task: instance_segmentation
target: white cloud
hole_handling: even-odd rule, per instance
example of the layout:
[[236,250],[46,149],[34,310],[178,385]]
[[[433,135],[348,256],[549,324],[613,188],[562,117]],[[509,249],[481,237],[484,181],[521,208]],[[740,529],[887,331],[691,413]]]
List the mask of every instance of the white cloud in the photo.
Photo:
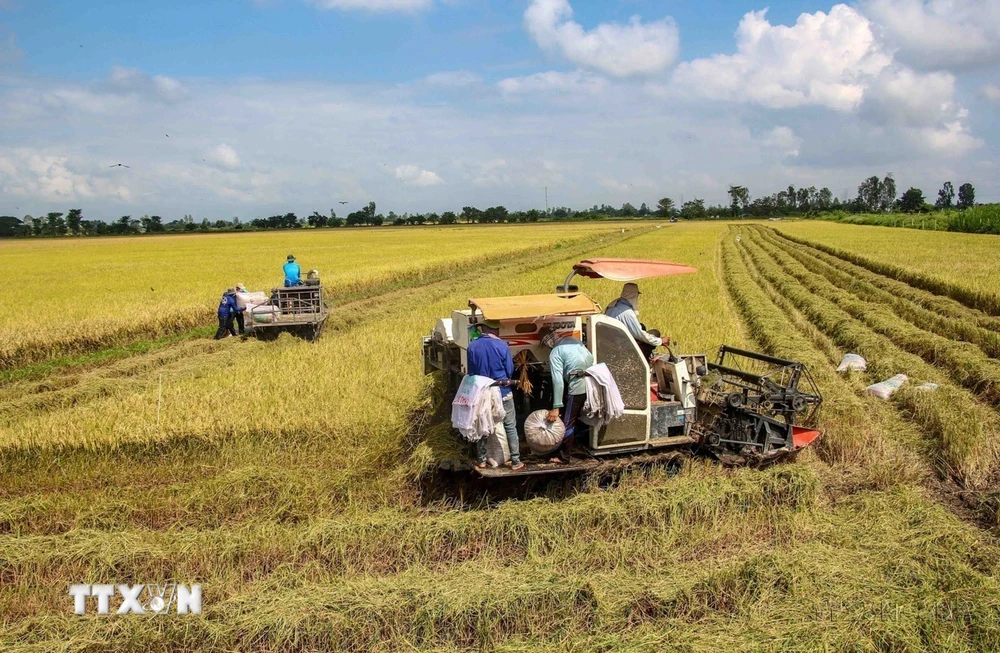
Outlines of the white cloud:
[[539,94],[555,92],[559,93],[580,94],[600,94],[607,88],[607,81],[600,76],[580,71],[575,71],[566,73],[555,71],[548,71],[521,77],[514,77],[501,80],[497,83],[497,87],[504,95]]
[[89,167],[81,161],[71,161],[70,157],[23,148],[0,148],[0,189],[7,195],[56,203],[82,200],[111,199],[126,201],[131,199],[130,192],[126,184],[121,183],[123,175],[127,175],[128,170],[123,168],[94,170],[85,170]]
[[408,164],[396,167],[395,174],[397,179],[410,186],[423,187],[438,185],[445,182],[435,172],[422,169],[415,165]]
[[477,85],[482,83],[482,79],[479,75],[463,70],[457,71],[448,71],[436,73],[429,75],[423,79],[424,83],[434,86],[450,88],[459,88]]
[[766,10],[750,12],[743,17],[736,33],[737,53],[733,55],[717,55],[680,64],[673,80],[685,90],[713,99],[751,102],[774,108],[784,108],[817,105],[841,111],[851,111],[861,104],[867,81],[891,63],[891,56],[880,47],[867,19],[852,8],[842,4],[834,6],[828,13],[801,14],[794,26],[772,25],[766,18]]
[[993,102],[1000,102],[1000,85],[989,83],[982,87],[982,94],[989,100]]
[[902,62],[926,69],[957,68],[1000,62],[1000,3],[995,0],[862,0],[861,8],[878,26],[888,44],[897,50],[897,58]]
[[589,31],[571,20],[573,12],[569,0],[533,0],[524,15],[525,26],[534,40],[545,49],[558,52],[574,63],[617,77],[645,75],[664,71],[676,61],[679,48],[679,29],[670,17],[644,24],[638,16],[633,16],[627,25],[604,23]]
[[310,0],[311,4],[324,9],[361,10],[375,12],[412,12],[427,9],[433,5],[433,0]]
[[792,129],[786,126],[777,126],[765,134],[760,141],[762,145],[776,150],[789,157],[797,157],[803,141]]
[[209,152],[205,158],[209,161],[217,165],[227,169],[238,169],[241,165],[241,159],[235,150],[227,144],[220,144]]
[[187,97],[187,89],[177,80],[170,77],[159,75],[151,77],[137,69],[114,65],[111,70],[109,78],[110,89],[122,94],[146,94],[166,102],[177,102]]

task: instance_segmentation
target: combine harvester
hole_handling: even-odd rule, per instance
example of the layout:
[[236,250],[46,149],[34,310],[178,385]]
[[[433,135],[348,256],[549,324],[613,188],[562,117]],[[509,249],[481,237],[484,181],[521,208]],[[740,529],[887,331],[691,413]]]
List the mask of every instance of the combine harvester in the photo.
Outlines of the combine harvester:
[[445,373],[449,389],[456,390],[465,373],[470,336],[482,319],[501,322],[500,337],[508,343],[520,373],[532,386],[531,396],[515,388],[515,399],[520,423],[532,411],[552,407],[547,348],[542,347],[537,333],[545,326],[582,339],[597,363],[606,363],[615,379],[626,408],[624,416],[590,433],[585,455],[574,455],[568,464],[554,464],[530,455],[522,456],[526,468],[514,472],[505,467],[477,469],[468,461],[442,464],[443,469],[470,469],[487,478],[540,475],[592,470],[675,456],[679,450],[707,450],[726,464],[758,464],[772,461],[805,447],[821,434],[812,427],[823,399],[804,364],[723,345],[713,362],[704,354],[677,355],[670,349],[648,361],[621,321],[603,315],[600,305],[571,283],[575,276],[623,282],[655,277],[697,272],[694,268],[666,262],[608,258],[581,260],[554,294],[470,299],[468,309],[453,311],[450,317],[439,319],[431,334],[423,338],[424,373]]

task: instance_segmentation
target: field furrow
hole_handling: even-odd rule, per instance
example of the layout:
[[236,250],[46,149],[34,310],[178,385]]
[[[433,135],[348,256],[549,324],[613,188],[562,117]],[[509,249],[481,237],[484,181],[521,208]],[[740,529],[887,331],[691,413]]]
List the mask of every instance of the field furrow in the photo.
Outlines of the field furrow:
[[1000,418],[994,410],[980,401],[970,392],[954,385],[946,374],[917,356],[903,350],[889,338],[874,331],[834,302],[808,289],[771,257],[751,231],[746,231],[741,244],[763,279],[786,297],[814,323],[843,348],[862,354],[869,362],[869,375],[874,378],[886,378],[898,373],[906,373],[917,383],[929,380],[940,385],[936,392],[924,392],[908,389],[898,392],[894,399],[938,444],[938,466],[972,488],[989,488],[997,472],[997,445],[1000,432]]
[[832,302],[876,332],[889,338],[899,347],[947,371],[954,382],[970,390],[992,405],[1000,404],[1000,361],[989,357],[979,348],[968,343],[958,342],[927,331],[898,316],[883,303],[864,299],[851,290],[842,288],[821,273],[813,272],[783,249],[775,246],[761,235],[755,242],[784,271],[796,279],[803,287]]
[[[825,253],[906,285],[938,295],[947,297],[969,308],[981,311],[990,316],[1000,316],[1000,297],[993,291],[971,287],[896,263],[888,262],[792,234],[789,229],[781,228],[782,237],[802,245],[817,249]],[[995,249],[979,262],[986,265],[986,274],[979,274],[989,280],[992,276],[989,266],[995,253]],[[890,240],[914,236],[895,229],[890,229],[884,233]],[[945,249],[937,248],[949,260],[953,267],[959,267],[956,253]],[[903,258],[914,258],[904,249],[897,251]],[[937,234],[930,237],[936,241],[953,234]],[[982,237],[971,236],[982,244],[989,247]],[[965,234],[957,234],[965,239],[970,237]]]
[[[973,343],[989,357],[996,358],[1000,355],[1000,331],[980,326],[976,322],[977,311],[966,310],[970,315],[960,316],[943,314],[935,310],[929,309],[895,291],[885,290],[854,270],[845,270],[835,266],[817,256],[818,250],[810,250],[779,237],[773,231],[757,228],[757,233],[768,243],[793,258],[807,270],[823,277],[838,287],[867,301],[888,307],[901,318],[920,328],[952,341]],[[889,278],[883,278],[885,282],[894,283]]]

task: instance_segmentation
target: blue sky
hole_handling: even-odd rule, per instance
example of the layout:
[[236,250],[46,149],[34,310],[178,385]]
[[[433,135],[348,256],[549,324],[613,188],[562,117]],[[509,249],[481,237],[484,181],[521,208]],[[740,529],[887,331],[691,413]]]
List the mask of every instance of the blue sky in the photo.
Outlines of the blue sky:
[[[553,203],[581,207],[596,203],[653,202],[664,196],[723,201],[729,183],[747,184],[757,196],[791,184],[828,186],[839,196],[852,193],[863,176],[893,172],[901,186],[919,185],[931,196],[944,180],[975,182],[981,199],[1000,199],[996,163],[1000,90],[1000,2],[981,0],[863,0],[859,3],[614,0],[294,0],[138,1],[0,0],[0,213],[19,215],[80,206],[93,217],[151,213],[215,218],[330,209],[342,198],[358,205],[374,199],[383,210],[440,211],[475,205],[539,206],[546,185]],[[118,161],[133,167],[109,170]]]

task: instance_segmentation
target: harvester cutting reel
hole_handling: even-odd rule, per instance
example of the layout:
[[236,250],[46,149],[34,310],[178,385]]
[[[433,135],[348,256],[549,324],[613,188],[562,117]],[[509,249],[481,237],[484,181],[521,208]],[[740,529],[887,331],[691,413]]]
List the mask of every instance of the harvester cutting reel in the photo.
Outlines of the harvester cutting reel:
[[717,363],[708,363],[708,373],[702,380],[698,401],[697,421],[693,428],[703,446],[726,464],[751,464],[768,462],[806,446],[819,436],[819,431],[814,428],[822,400],[819,390],[804,364],[723,345],[719,351]]

